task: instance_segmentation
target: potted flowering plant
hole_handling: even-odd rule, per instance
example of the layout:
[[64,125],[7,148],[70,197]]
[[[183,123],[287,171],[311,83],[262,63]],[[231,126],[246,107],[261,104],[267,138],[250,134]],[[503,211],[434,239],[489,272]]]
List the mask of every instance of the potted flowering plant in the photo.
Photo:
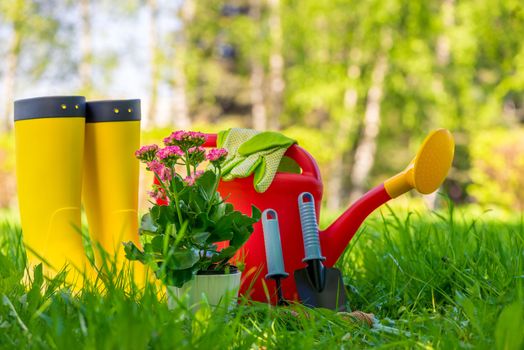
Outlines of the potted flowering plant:
[[[241,272],[234,266],[230,265],[229,261],[237,251],[248,239],[253,231],[253,224],[259,220],[261,215],[259,210],[253,206],[251,217],[233,209],[233,204],[225,202],[217,190],[221,174],[221,165],[227,155],[227,150],[220,148],[207,151],[202,146],[206,139],[204,134],[197,132],[176,131],[164,139],[165,147],[160,148],[155,144],[141,147],[135,154],[140,161],[146,164],[148,170],[152,172],[157,180],[149,194],[153,200],[151,209],[141,218],[140,233],[144,248],[139,248],[131,242],[123,243],[127,259],[138,261],[152,268],[156,276],[167,286],[170,293],[179,296],[183,293],[189,294],[190,304],[198,302],[202,294],[206,294],[211,305],[215,304],[228,292],[238,293]],[[220,251],[217,247],[217,242],[228,241],[230,245]],[[207,160],[210,164],[206,171],[198,170],[199,165]],[[160,198],[164,204],[158,204]]]

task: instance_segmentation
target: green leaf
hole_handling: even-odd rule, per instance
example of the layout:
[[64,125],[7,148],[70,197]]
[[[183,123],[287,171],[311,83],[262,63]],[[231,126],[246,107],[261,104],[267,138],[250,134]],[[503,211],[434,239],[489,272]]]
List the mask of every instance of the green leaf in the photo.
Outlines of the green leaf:
[[210,212],[211,214],[210,219],[216,222],[217,221],[226,214],[226,210],[227,204],[223,202],[219,204],[217,204],[215,205]]
[[182,287],[186,283],[192,279],[195,271],[191,268],[187,269],[179,270],[167,270],[164,276],[159,276],[160,270],[156,272],[158,278],[162,279],[166,285],[178,287]]
[[210,236],[212,234],[209,232],[203,231],[205,232],[200,232],[196,233],[191,236],[191,240],[196,244],[201,245],[203,245]]
[[215,192],[215,185],[217,181],[217,176],[212,170],[207,170],[195,181],[204,199],[208,201],[212,198]]
[[230,241],[230,246],[234,247],[239,248],[248,240],[251,234],[250,230],[247,227],[243,226],[237,227],[239,226],[235,226],[235,231],[236,231],[234,236]]
[[154,223],[150,213],[147,213],[142,216],[140,225],[139,232],[142,235],[155,235],[158,229]]
[[517,301],[507,306],[502,310],[497,322],[495,332],[496,348],[501,350],[510,349],[521,349],[524,342],[524,334],[522,330],[524,329],[524,303],[521,301]]
[[234,256],[234,255],[238,249],[238,247],[232,246],[228,246],[220,251],[220,252],[212,257],[212,262],[215,263],[225,260],[229,260],[230,258]]
[[167,225],[174,222],[175,216],[175,209],[170,205],[166,206],[154,205],[150,210],[151,217],[154,223],[157,227],[157,232],[164,232]]
[[251,219],[253,220],[252,223],[255,223],[259,221],[261,217],[261,212],[256,206],[252,205],[251,209],[252,209]]
[[234,211],[234,206],[230,203],[224,203],[226,204],[225,213],[226,214],[228,214]]
[[167,265],[170,269],[177,270],[181,270],[193,267],[199,260],[199,255],[195,249],[177,249],[177,250],[169,254],[168,258]]
[[214,224],[209,218],[207,213],[203,212],[195,216],[195,220],[192,228],[194,232],[202,232],[207,231],[210,226]]
[[133,242],[129,241],[130,242],[124,242],[123,244],[126,258],[132,261],[139,261],[143,262],[145,261],[144,254],[143,252],[139,250]]
[[154,237],[150,243],[151,243],[151,245],[153,252],[158,253],[163,253],[164,241],[164,237],[167,237],[164,235],[159,235],[155,237]]
[[180,196],[184,195],[184,191],[188,188],[185,185],[185,184],[181,178],[177,176],[173,180],[174,186],[176,191],[179,195]]

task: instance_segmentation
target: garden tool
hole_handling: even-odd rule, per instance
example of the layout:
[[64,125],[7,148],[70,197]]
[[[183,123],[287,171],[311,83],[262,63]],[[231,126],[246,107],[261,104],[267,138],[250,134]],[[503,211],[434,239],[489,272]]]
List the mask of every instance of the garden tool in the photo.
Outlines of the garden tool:
[[66,263],[74,267],[68,275],[69,282],[76,280],[75,270],[82,273],[86,272],[87,260],[82,241],[80,209],[81,205],[82,161],[84,153],[85,98],[81,96],[55,96],[24,99],[15,101],[14,108],[16,155],[16,172],[20,215],[24,241],[28,251],[29,264],[34,265],[42,261],[47,264],[57,273]]
[[285,272],[284,263],[281,246],[279,225],[277,212],[272,209],[266,209],[262,214],[262,221],[264,236],[266,259],[268,268],[268,272],[265,277],[267,279],[272,279],[275,281],[277,297],[277,305],[288,305],[287,301],[284,299],[281,286],[281,279],[287,278],[289,274]]
[[325,260],[321,253],[316,215],[315,210],[314,198],[311,193],[304,192],[299,195],[298,200],[298,205],[300,216],[305,254],[303,262],[307,263],[307,267],[302,269],[295,270],[294,276],[299,297],[301,302],[305,305],[311,307],[321,307],[339,311],[345,311],[347,298],[341,272],[335,268],[325,267],[322,262]]
[[225,147],[228,151],[228,156],[225,161],[222,168],[222,178],[227,181],[237,178],[244,178],[254,173],[253,182],[254,187],[257,192],[265,192],[271,184],[283,157],[287,149],[297,142],[279,133],[269,131],[260,133],[254,130],[233,128],[219,133],[218,138],[218,147]]
[[[422,193],[430,193],[436,190],[444,180],[453,160],[454,148],[453,138],[450,132],[444,129],[438,129],[428,135],[413,160],[406,169],[368,192],[361,198],[351,205],[347,211],[326,229],[319,234],[321,247],[326,258],[323,262],[324,267],[332,267],[344,250],[365,218],[379,206],[413,188]],[[271,208],[279,213],[280,231],[286,269],[293,271],[303,268],[303,253],[298,242],[302,239],[299,220],[299,212],[296,203],[298,195],[307,191],[313,196],[316,215],[318,219],[323,189],[320,172],[314,159],[308,152],[297,145],[291,145],[284,155],[296,162],[301,169],[301,173],[277,172],[266,192],[260,193],[253,188],[253,175],[246,178],[237,178],[232,181],[221,181],[218,188],[223,198],[234,205],[235,209],[247,214],[251,214],[251,206],[254,205],[261,210]],[[240,293],[259,301],[267,300],[262,278],[255,277],[267,273],[266,258],[263,247],[264,243],[262,224],[257,223],[251,236],[235,259],[242,260],[245,266],[243,282]],[[282,279],[282,290],[286,300],[299,300],[294,278]],[[208,135],[205,147],[216,147],[216,135]],[[268,286],[270,293],[274,293],[272,286]]]
[[[115,257],[119,267],[124,261],[124,253],[122,242],[132,241],[138,245],[138,191],[139,163],[133,154],[140,147],[140,122],[141,116],[140,99],[127,100],[88,101],[86,106],[85,154],[84,165],[83,200],[91,236],[109,255],[111,259]],[[97,265],[101,265],[103,261],[100,252],[97,252]],[[138,263],[135,267],[140,268]]]

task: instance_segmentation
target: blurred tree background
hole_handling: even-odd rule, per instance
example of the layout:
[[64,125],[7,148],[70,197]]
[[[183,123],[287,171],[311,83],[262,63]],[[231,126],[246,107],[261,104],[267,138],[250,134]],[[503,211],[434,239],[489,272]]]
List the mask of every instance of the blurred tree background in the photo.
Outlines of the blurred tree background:
[[[215,131],[232,126],[279,130],[296,139],[318,159],[325,182],[325,206],[334,210],[345,206],[372,186],[400,170],[407,164],[422,140],[431,129],[445,127],[452,131],[457,142],[454,167],[442,189],[456,202],[500,207],[521,212],[524,208],[524,5],[521,0],[327,0],[125,0],[116,2],[107,0],[0,0],[0,92],[0,207],[15,206],[12,112],[13,99],[48,94],[84,94],[90,99],[113,98],[142,98],[145,142],[157,140],[171,129],[192,128],[204,131]],[[435,197],[427,202],[434,206]]]

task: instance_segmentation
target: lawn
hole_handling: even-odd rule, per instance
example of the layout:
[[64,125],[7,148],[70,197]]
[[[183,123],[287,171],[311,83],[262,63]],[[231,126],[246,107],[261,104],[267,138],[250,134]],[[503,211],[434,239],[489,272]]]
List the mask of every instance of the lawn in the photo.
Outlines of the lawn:
[[125,272],[108,274],[94,286],[90,284],[74,295],[65,287],[62,274],[50,281],[44,281],[38,267],[29,283],[23,284],[24,259],[21,253],[19,227],[5,222],[0,227],[0,347],[8,349],[37,348],[78,349],[84,348],[99,349],[184,349],[244,348],[319,349],[375,347],[382,348],[441,348],[521,349],[524,345],[524,227],[521,216],[503,222],[488,215],[472,216],[459,209],[436,213],[394,213],[386,207],[367,220],[338,263],[345,276],[352,309],[374,313],[383,327],[373,328],[327,310],[311,310],[298,306],[275,308],[264,304],[241,302],[240,306],[231,311],[202,309],[195,314],[181,308],[168,310],[163,290],[153,283],[141,290],[131,283]]

